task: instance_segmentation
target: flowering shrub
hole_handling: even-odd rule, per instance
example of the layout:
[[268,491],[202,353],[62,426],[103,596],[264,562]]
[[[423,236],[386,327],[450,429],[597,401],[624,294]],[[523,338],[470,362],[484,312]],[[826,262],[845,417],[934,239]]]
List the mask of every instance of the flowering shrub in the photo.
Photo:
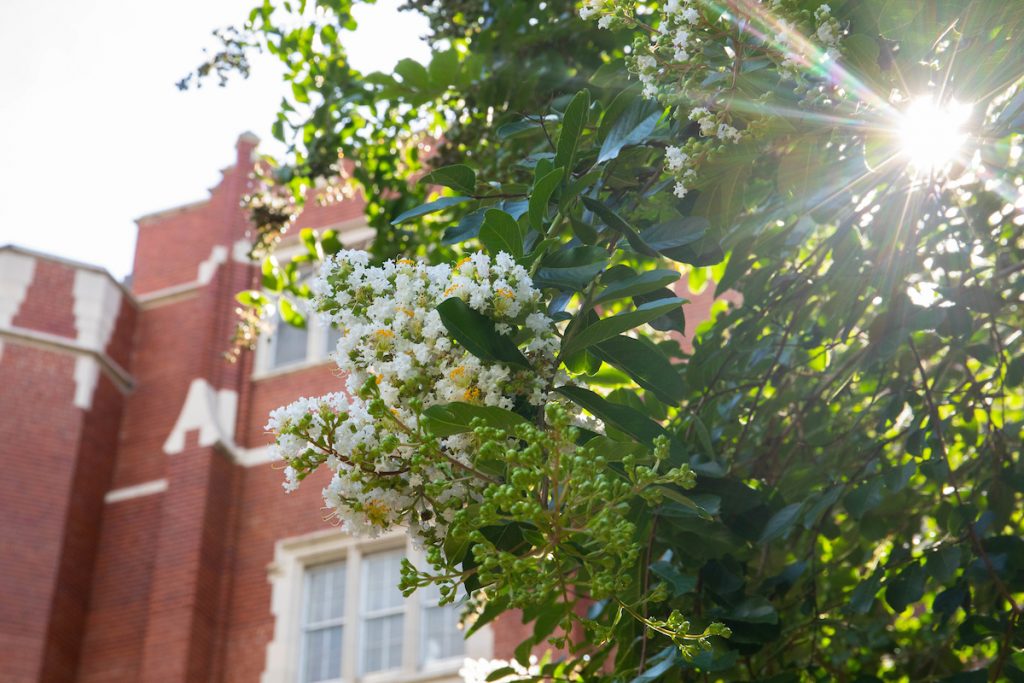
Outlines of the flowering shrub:
[[[534,628],[503,675],[564,680],[1016,680],[1024,678],[1024,512],[1020,437],[1024,423],[1022,181],[1024,5],[1018,3],[809,0],[462,2],[409,1],[430,18],[436,51],[427,67],[403,61],[392,76],[333,69],[346,61],[330,21],[347,26],[349,2],[318,0],[318,23],[279,24],[271,1],[253,13],[253,30],[287,63],[294,90],[278,124],[296,133],[299,152],[277,169],[295,195],[336,172],[340,149],[367,200],[377,259],[413,254],[442,264],[484,250],[456,268],[390,263],[373,268],[349,255],[329,267],[316,304],[346,330],[341,363],[352,378],[346,393],[299,405],[276,416],[280,445],[296,482],[321,465],[338,474],[326,494],[345,524],[358,533],[404,525],[426,546],[429,567],[404,570],[404,590],[435,581],[449,599],[458,587],[469,594],[468,632],[515,607]],[[685,320],[673,286],[683,275],[695,291],[708,284],[743,295],[738,310],[716,301],[707,321]],[[264,261],[265,298],[246,292],[243,305],[304,297],[289,268]],[[431,173],[412,183],[422,161],[414,154],[423,120],[443,130]],[[341,249],[335,235],[302,231],[306,261],[324,259]],[[524,674],[532,647],[546,639],[569,646],[562,659]],[[425,294],[410,316],[401,309],[403,268]],[[449,291],[462,267],[479,288]],[[685,330],[694,350],[683,361],[677,339]],[[490,274],[502,257],[516,276]]]
[[[323,464],[336,474],[324,494],[326,503],[352,533],[373,535],[398,525],[408,525],[423,542],[442,538],[456,511],[480,495],[487,478],[474,469],[470,438],[460,433],[429,439],[423,415],[431,407],[450,403],[511,409],[518,403],[535,408],[549,400],[557,344],[552,321],[540,311],[540,296],[525,270],[504,253],[493,260],[479,253],[455,266],[430,266],[406,260],[370,267],[366,252],[344,251],[327,260],[314,284],[313,308],[343,332],[333,356],[345,377],[346,392],[299,401],[273,412],[266,428],[278,434],[275,454],[287,462],[285,489],[292,490],[311,472]],[[451,296],[466,304],[470,310],[494,318],[496,331],[511,347],[519,347],[512,339],[524,328],[523,366],[483,362],[450,338],[436,307]]]
[[[556,369],[558,342],[553,321],[540,311],[541,297],[526,270],[501,251],[492,259],[478,252],[454,265],[429,266],[406,259],[371,267],[365,252],[343,251],[326,261],[313,285],[312,308],[342,331],[334,356],[348,391],[298,401],[272,412],[267,428],[276,434],[274,453],[285,462],[286,490],[293,490],[312,472],[324,465],[334,474],[324,493],[325,502],[349,533],[372,536],[402,526],[427,550],[428,572],[404,565],[403,588],[409,592],[430,582],[438,582],[449,601],[462,584],[476,588],[469,602],[479,610],[498,604],[524,609],[559,610],[551,625],[563,628],[552,640],[562,646],[579,617],[572,609],[579,591],[596,600],[615,598],[634,580],[627,570],[640,555],[636,524],[629,519],[630,506],[641,500],[656,503],[675,494],[672,487],[691,488],[696,480],[688,465],[668,466],[668,439],[657,438],[650,453],[604,437],[599,422],[587,420],[553,389],[569,379]],[[452,311],[492,326],[495,358],[473,356],[471,339],[452,335],[459,322]],[[703,639],[708,634],[690,635],[687,627],[677,633],[681,642]]]

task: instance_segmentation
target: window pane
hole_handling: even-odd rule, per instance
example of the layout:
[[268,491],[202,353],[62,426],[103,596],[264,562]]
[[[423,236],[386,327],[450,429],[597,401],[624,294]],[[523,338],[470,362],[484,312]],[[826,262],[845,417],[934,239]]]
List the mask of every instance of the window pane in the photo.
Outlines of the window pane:
[[313,566],[307,570],[306,579],[306,591],[305,626],[314,626],[324,621],[341,619],[344,612],[345,564],[341,562]]
[[420,590],[424,607],[422,619],[422,642],[421,661],[425,663],[462,656],[464,652],[464,643],[463,632],[457,627],[462,605],[458,603],[439,606],[440,590],[433,584]]
[[341,652],[343,633],[343,628],[339,626],[309,631],[304,634],[304,650],[303,654],[304,668],[302,679],[303,683],[311,683],[339,679],[341,674]]
[[364,623],[362,654],[362,673],[369,673],[400,668],[402,657],[402,643],[403,615],[400,613],[395,615],[368,619]]
[[400,668],[402,661],[402,647],[404,615],[404,599],[398,587],[400,576],[401,561],[404,555],[402,551],[366,555],[363,560],[362,604],[363,624],[360,648],[361,673],[367,673]]
[[305,360],[307,355],[308,330],[304,328],[298,328],[283,322],[279,317],[274,333],[272,367],[276,368]]
[[333,354],[336,350],[337,344],[341,337],[341,331],[333,326],[328,326],[326,332],[326,338],[325,350],[328,355]]
[[339,679],[341,670],[343,628],[341,624],[344,612],[345,565],[342,561],[310,567],[306,570],[302,622],[302,681],[306,683]]
[[367,616],[373,616],[379,612],[402,607],[404,603],[404,599],[398,587],[400,577],[401,561],[404,555],[402,551],[381,553],[369,555],[364,558],[363,587],[363,613]]

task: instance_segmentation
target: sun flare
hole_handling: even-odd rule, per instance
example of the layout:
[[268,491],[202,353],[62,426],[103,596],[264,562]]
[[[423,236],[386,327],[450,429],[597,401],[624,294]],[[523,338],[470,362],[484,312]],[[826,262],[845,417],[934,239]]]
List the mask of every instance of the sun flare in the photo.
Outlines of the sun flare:
[[953,100],[942,104],[929,97],[922,97],[912,101],[901,115],[898,133],[902,153],[910,164],[919,170],[929,172],[942,169],[955,159],[961,151],[967,139],[967,133],[964,127],[970,115],[971,107]]

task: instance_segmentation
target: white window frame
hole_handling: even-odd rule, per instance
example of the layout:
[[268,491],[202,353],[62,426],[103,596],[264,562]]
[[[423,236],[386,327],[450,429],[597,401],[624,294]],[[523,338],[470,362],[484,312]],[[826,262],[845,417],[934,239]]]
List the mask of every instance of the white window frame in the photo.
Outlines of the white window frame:
[[[315,315],[307,315],[307,351],[304,360],[290,363],[275,367],[273,363],[275,350],[276,338],[273,328],[269,334],[261,334],[257,341],[253,370],[253,379],[261,379],[321,365],[326,363],[333,348],[327,348],[328,328],[320,322],[319,317]],[[375,234],[375,230],[367,226],[361,218],[317,229],[321,232],[330,228],[336,231],[345,248],[356,249],[364,247]],[[275,255],[282,264],[289,262],[294,256],[305,252],[306,246],[299,241],[297,231],[293,237],[283,242],[275,249]]]
[[424,607],[418,593],[406,600],[404,608],[402,667],[398,669],[360,675],[361,655],[358,639],[362,637],[363,614],[360,584],[362,577],[361,557],[377,552],[403,549],[406,557],[417,558],[417,554],[403,531],[392,532],[375,539],[356,539],[335,528],[281,541],[276,544],[274,560],[268,567],[268,577],[272,586],[271,611],[275,619],[273,640],[268,644],[265,668],[260,683],[297,683],[302,670],[301,664],[305,574],[307,567],[334,561],[346,561],[346,602],[342,640],[342,683],[461,683],[458,672],[465,658],[492,658],[493,632],[488,624],[465,641],[464,655],[423,664],[420,655],[423,638],[420,627]]

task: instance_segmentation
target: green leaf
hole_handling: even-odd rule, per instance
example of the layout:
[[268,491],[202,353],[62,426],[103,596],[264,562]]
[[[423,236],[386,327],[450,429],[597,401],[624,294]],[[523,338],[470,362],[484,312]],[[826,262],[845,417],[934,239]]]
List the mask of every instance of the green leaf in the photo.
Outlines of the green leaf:
[[457,225],[447,229],[442,237],[441,244],[446,245],[450,245],[471,239],[477,237],[484,220],[485,215],[489,208],[478,209],[462,217]]
[[265,307],[269,302],[267,297],[257,290],[245,290],[236,294],[235,298],[238,302],[247,307]]
[[661,254],[675,261],[699,267],[715,265],[721,262],[725,257],[723,249],[717,240],[707,234],[702,237],[687,244],[660,250]]
[[692,512],[698,517],[705,520],[713,520],[712,515],[695,501],[679,491],[669,486],[664,486],[658,485],[653,487],[656,490],[666,498],[679,506]]
[[529,215],[530,225],[534,230],[542,231],[547,218],[547,212],[548,204],[553,193],[560,183],[565,170],[560,167],[552,170],[536,181],[532,192],[529,198]]
[[[660,331],[677,331],[685,335],[685,318],[683,308],[679,307],[647,323],[653,328]],[[633,302],[638,307],[648,303],[676,296],[675,292],[667,287],[647,293],[634,295]]]
[[699,440],[707,455],[713,460],[716,458],[710,434],[706,426],[699,416],[695,414],[692,419],[692,423]]
[[681,656],[678,648],[674,644],[664,649],[649,661],[649,665],[646,669],[631,680],[630,683],[653,683],[661,679],[661,677],[672,669],[680,664],[681,660]]
[[554,162],[554,167],[561,167],[571,171],[579,141],[587,121],[590,105],[590,95],[586,89],[578,91],[566,108],[563,116],[561,129],[556,146],[556,152]]
[[890,580],[887,584],[885,595],[886,601],[895,612],[901,613],[910,605],[918,601],[923,597],[924,589],[925,572],[920,563],[915,561],[904,568],[895,578]]
[[494,256],[503,251],[517,260],[521,259],[523,255],[523,236],[518,222],[505,212],[495,209],[488,209],[485,214],[484,220],[479,233],[479,238],[490,254]]
[[697,579],[695,576],[685,575],[679,572],[674,565],[666,561],[660,560],[650,564],[650,571],[664,581],[670,587],[673,597],[678,597],[693,592],[696,587]]
[[1024,354],[1011,360],[1007,367],[1005,375],[1004,383],[1007,388],[1013,388],[1021,385],[1024,381]]
[[679,220],[668,221],[646,228],[640,233],[643,240],[652,248],[663,253],[668,250],[694,243],[705,237],[709,226],[708,219],[701,217],[687,217]]
[[588,349],[600,359],[623,371],[641,387],[653,393],[661,400],[670,405],[680,403],[686,394],[686,385],[673,365],[658,348],[635,338],[619,335],[592,346]]
[[760,596],[751,596],[741,602],[724,615],[725,620],[756,624],[778,624],[778,614],[771,602]]
[[659,255],[657,251],[647,244],[638,232],[627,222],[616,213],[598,200],[584,196],[582,200],[585,206],[597,216],[611,229],[625,236],[631,247],[639,253],[655,257]]
[[321,234],[321,246],[326,255],[331,255],[336,254],[344,248],[343,244],[338,237],[338,233],[334,230],[328,229]]
[[[631,100],[606,131],[602,130],[603,139],[598,156],[597,163],[602,163],[616,158],[624,146],[640,144],[650,137],[662,115],[662,110],[656,103],[638,96],[635,89],[628,89],[621,92],[609,107],[608,113],[605,114],[605,120],[615,113],[620,99],[627,98]],[[606,127],[602,120],[602,129]]]
[[498,333],[491,319],[469,307],[465,302],[458,298],[452,297],[442,302],[436,308],[446,328],[452,336],[457,341],[472,354],[485,361],[496,361],[527,368],[531,365],[511,338]]
[[410,58],[406,58],[401,60],[395,65],[394,70],[402,79],[402,84],[414,90],[428,90],[430,86],[430,81],[427,69],[420,63]]
[[861,519],[866,513],[880,504],[884,495],[882,488],[883,482],[880,478],[874,478],[859,486],[848,494],[844,500],[844,506],[855,519]]
[[317,237],[315,231],[309,228],[305,228],[300,231],[299,235],[301,241],[306,248],[309,255],[315,259],[321,258],[317,248]]
[[392,221],[392,225],[397,225],[421,216],[440,211],[472,200],[472,197],[458,196],[451,196],[449,197],[441,197],[433,201],[420,205],[401,214]]
[[476,185],[476,175],[474,170],[465,164],[455,164],[439,168],[425,175],[419,180],[419,184],[432,185],[438,185],[450,188],[462,194],[474,194]]
[[478,418],[482,420],[490,427],[508,430],[526,422],[522,416],[499,407],[474,405],[462,402],[431,406],[424,411],[425,422],[435,436],[443,437],[467,432],[471,430],[470,422]]
[[937,582],[944,584],[952,578],[960,567],[961,557],[961,552],[960,548],[954,545],[946,545],[928,554],[925,567],[929,575],[933,577]]
[[620,298],[630,297],[639,294],[643,294],[661,288],[678,280],[681,274],[676,271],[667,269],[658,269],[643,272],[614,282],[609,285],[595,298],[593,303],[597,305]]
[[261,267],[261,283],[263,288],[273,292],[280,292],[284,287],[284,280],[283,275],[276,261],[272,256],[268,256],[263,261]]
[[543,259],[542,266],[534,275],[534,283],[540,287],[551,287],[581,291],[587,287],[606,267],[608,260],[608,253],[598,246],[580,246],[567,248],[550,254]]
[[281,297],[278,301],[279,310],[282,320],[286,323],[295,327],[306,328],[306,320],[287,298]]
[[428,66],[428,74],[433,85],[438,88],[445,88],[449,86],[454,85],[459,73],[459,60],[457,51],[453,49],[433,53],[432,58]]
[[769,519],[761,533],[758,542],[764,544],[786,536],[795,525],[802,509],[802,503],[794,503],[784,507],[777,512]]
[[850,594],[846,607],[847,610],[856,614],[866,614],[870,609],[881,586],[881,581],[885,574],[885,570],[879,566],[868,579],[858,583]]
[[812,205],[817,203],[817,195],[822,192],[831,193],[832,187],[822,187],[822,169],[826,160],[828,136],[815,132],[796,139],[792,149],[780,159],[776,177],[777,186],[780,192],[804,205]]
[[664,315],[673,310],[681,307],[685,300],[675,297],[666,299],[661,299],[641,305],[636,310],[602,319],[584,328],[563,343],[561,354],[564,356],[611,338]]
[[571,386],[556,387],[556,391],[604,421],[609,425],[645,444],[649,444],[658,436],[665,434],[665,430],[642,413],[633,408],[619,404],[612,403],[595,393],[583,388]]

